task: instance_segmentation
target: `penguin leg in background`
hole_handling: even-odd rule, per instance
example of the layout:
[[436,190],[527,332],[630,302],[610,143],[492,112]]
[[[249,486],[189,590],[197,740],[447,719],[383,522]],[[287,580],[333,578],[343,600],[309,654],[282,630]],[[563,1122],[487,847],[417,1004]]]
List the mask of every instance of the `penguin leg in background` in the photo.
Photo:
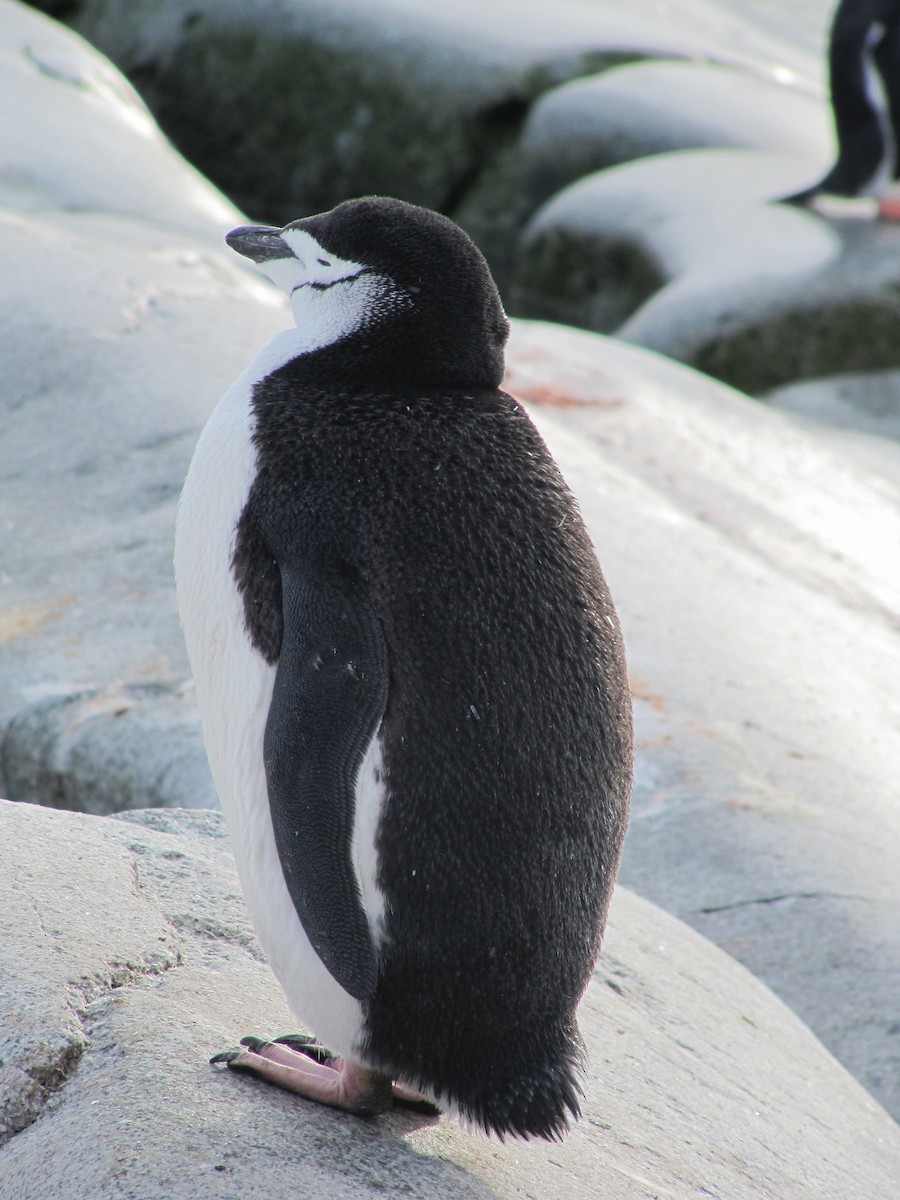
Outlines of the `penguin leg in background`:
[[381,1073],[335,1057],[308,1034],[283,1035],[270,1042],[249,1035],[240,1040],[243,1049],[225,1051],[210,1058],[212,1064],[225,1063],[229,1068],[254,1075],[265,1081],[329,1106],[341,1108],[360,1116],[376,1116],[395,1104],[429,1115],[438,1115],[440,1110],[425,1097]]
[[873,86],[873,51],[876,45],[877,32],[873,27],[877,17],[877,5],[870,0],[843,0],[834,18],[829,51],[829,68],[831,99],[839,151],[837,163],[816,189],[826,193],[849,196],[859,195],[870,188],[879,171],[885,155],[885,114],[881,111],[882,99]]
[[[829,74],[831,101],[838,151],[837,159],[824,178],[810,187],[785,198],[787,202],[804,204],[828,212],[828,197],[859,197],[869,191],[883,162],[886,148],[884,126],[886,119],[872,93],[871,73],[873,66],[872,29],[878,17],[878,0],[841,0],[834,17],[829,38]],[[865,215],[875,216],[878,207],[871,199]],[[816,202],[819,196],[827,198],[823,206]]]
[[890,23],[886,27],[882,38],[874,52],[873,57],[882,81],[887,103],[887,115],[889,119],[892,144],[891,148],[892,160],[889,172],[891,183],[879,200],[879,214],[883,219],[900,220],[900,4],[898,10]]

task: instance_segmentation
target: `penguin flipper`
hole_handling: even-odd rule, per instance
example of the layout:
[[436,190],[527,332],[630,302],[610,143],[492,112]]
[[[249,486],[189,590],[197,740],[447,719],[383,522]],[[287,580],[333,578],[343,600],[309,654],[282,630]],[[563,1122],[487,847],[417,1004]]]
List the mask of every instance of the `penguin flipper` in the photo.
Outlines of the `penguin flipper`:
[[275,840],[288,889],[308,939],[333,978],[351,995],[360,1001],[372,995],[377,977],[376,953],[351,854],[358,768],[385,712],[388,684],[387,650],[380,622],[361,582],[351,570],[324,566],[285,567],[281,566],[283,635],[264,738],[265,771]]

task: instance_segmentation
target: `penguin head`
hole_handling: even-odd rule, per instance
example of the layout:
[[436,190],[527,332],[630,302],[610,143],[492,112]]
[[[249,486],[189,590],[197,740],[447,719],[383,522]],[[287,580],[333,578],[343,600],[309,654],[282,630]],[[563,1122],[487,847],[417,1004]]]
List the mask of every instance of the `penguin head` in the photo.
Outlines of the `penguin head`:
[[484,259],[469,237],[452,220],[430,210],[387,197],[367,197],[342,203],[328,212],[294,221],[280,229],[266,226],[243,226],[227,234],[226,241],[235,250],[256,262],[290,297],[296,323],[332,375],[363,377],[367,384],[430,386],[497,387],[503,377],[503,351],[509,328],[497,290]]

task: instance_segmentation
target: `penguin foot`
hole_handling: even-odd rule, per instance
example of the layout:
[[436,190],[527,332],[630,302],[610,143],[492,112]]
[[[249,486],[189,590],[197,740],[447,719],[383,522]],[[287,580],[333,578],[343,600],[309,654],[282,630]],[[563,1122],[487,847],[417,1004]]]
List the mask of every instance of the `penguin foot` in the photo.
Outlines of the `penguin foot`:
[[[286,1046],[325,1065],[330,1065],[340,1061],[312,1035],[299,1033],[280,1036],[272,1041],[276,1044]],[[440,1108],[424,1096],[407,1085],[394,1081],[392,1086],[394,1107],[401,1107],[427,1115],[438,1116],[441,1112]],[[242,1041],[242,1045],[248,1045],[261,1040],[246,1036]]]
[[438,1115],[440,1110],[428,1100],[405,1085],[393,1082],[386,1075],[335,1056],[310,1035],[292,1034],[268,1041],[249,1035],[241,1039],[241,1048],[216,1054],[210,1060],[210,1064],[225,1064],[228,1068],[245,1072],[322,1104],[343,1109],[359,1116],[376,1116],[396,1104],[427,1115]]
[[228,1068],[245,1072],[322,1104],[343,1109],[359,1116],[374,1116],[386,1111],[392,1105],[392,1087],[390,1079],[381,1073],[335,1057],[311,1040],[296,1049],[282,1040],[268,1042],[250,1035],[241,1040],[241,1048],[214,1055],[209,1061],[214,1064],[225,1063]]
[[855,196],[846,196],[823,192],[816,192],[805,201],[806,207],[824,217],[837,220],[873,220],[879,216],[879,204],[875,197],[867,195]]
[[896,221],[900,221],[900,195],[893,193],[881,197],[879,201],[879,217],[883,220]]

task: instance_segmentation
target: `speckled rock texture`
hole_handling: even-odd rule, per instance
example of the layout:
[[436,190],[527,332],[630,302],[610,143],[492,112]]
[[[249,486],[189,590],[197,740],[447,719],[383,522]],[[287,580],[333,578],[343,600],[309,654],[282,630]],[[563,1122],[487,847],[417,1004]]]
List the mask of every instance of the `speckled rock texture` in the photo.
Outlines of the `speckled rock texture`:
[[366,1122],[208,1065],[208,1056],[249,1030],[270,1034],[296,1029],[245,916],[220,813],[168,811],[133,812],[126,821],[0,803],[0,1195],[20,1200],[263,1200],[284,1196],[368,1198],[396,1193],[428,1200],[498,1200],[526,1195],[618,1200],[717,1194],[733,1200],[821,1200],[822,1196],[865,1195],[868,1200],[891,1200],[900,1158],[900,1130],[787,1009],[735,962],[678,922],[621,888],[614,904],[604,955],[578,1014],[590,1054],[583,1119],[564,1143],[497,1144],[441,1119],[397,1113]]

